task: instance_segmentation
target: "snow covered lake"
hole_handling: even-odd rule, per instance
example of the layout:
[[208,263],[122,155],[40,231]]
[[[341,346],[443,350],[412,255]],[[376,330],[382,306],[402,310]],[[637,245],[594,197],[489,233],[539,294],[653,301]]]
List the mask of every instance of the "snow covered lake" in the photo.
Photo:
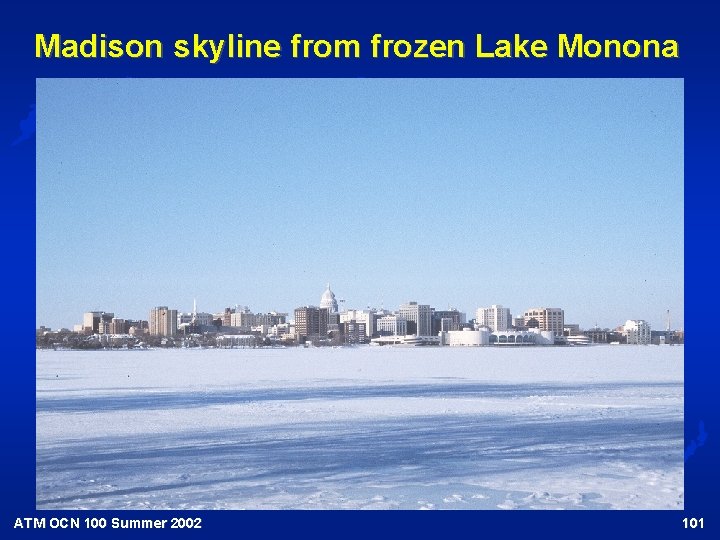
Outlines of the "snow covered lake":
[[400,348],[105,351],[38,351],[36,391],[36,504],[39,509],[683,509],[683,346],[595,346],[534,348]]

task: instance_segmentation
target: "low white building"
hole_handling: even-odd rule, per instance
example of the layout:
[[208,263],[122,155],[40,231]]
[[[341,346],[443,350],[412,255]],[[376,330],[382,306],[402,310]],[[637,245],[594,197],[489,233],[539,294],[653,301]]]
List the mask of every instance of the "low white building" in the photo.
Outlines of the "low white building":
[[178,323],[178,327],[185,325],[207,326],[211,326],[213,323],[213,314],[202,312],[196,313],[178,313],[177,317]]
[[530,329],[526,331],[511,330],[494,332],[490,335],[490,344],[502,346],[521,346],[544,345],[553,345],[555,342],[555,334],[551,331],[542,331],[538,329]]
[[251,348],[255,346],[255,336],[251,335],[220,335],[216,337],[216,343],[219,348]]
[[592,343],[590,337],[583,335],[569,335],[566,339],[568,345],[580,346],[591,345]]
[[390,345],[413,346],[436,346],[441,344],[439,336],[428,336],[406,335],[388,335],[371,339],[371,345]]
[[376,324],[376,332],[382,336],[403,336],[407,334],[407,322],[404,318],[394,315],[387,315],[377,319]]
[[271,327],[268,333],[269,335],[277,337],[284,336],[288,335],[292,333],[291,325],[288,323],[283,323],[281,324],[277,324]]
[[486,329],[472,330],[466,327],[466,329],[455,331],[448,331],[440,332],[440,344],[448,346],[484,346],[490,344],[490,331]]

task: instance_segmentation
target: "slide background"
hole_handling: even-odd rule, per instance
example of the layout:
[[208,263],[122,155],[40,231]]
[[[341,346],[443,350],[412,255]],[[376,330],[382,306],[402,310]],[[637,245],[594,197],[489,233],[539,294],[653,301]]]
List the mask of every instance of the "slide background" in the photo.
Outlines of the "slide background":
[[[203,515],[203,534],[272,535],[331,537],[348,534],[381,536],[403,534],[426,536],[509,534],[576,536],[619,534],[682,535],[684,517],[705,517],[705,530],[687,534],[717,533],[718,475],[718,373],[714,324],[718,293],[714,281],[717,271],[713,262],[718,168],[718,105],[715,15],[705,3],[635,5],[631,7],[611,2],[527,7],[515,2],[510,8],[478,3],[471,7],[454,4],[387,6],[361,4],[256,8],[241,2],[233,6],[204,4],[151,7],[126,2],[101,5],[18,4],[4,7],[0,49],[2,61],[2,121],[0,125],[0,177],[3,181],[2,211],[4,303],[9,334],[2,350],[3,469],[1,530],[11,532],[16,517],[113,516],[137,518]],[[684,511],[614,512],[484,512],[480,513],[356,512],[35,512],[35,380],[34,325],[35,263],[35,152],[34,123],[35,81],[37,77],[676,77],[685,78],[686,327],[689,331],[685,352],[685,433],[687,449],[698,436],[701,421],[708,436],[703,445],[686,454],[686,506]],[[589,39],[676,39],[680,45],[680,59],[558,59],[551,54],[546,59],[444,60],[300,59],[224,60],[212,66],[207,60],[175,59],[170,52],[174,40],[195,33],[219,39],[233,32],[260,39],[278,39],[285,44],[296,31],[307,37],[368,40],[374,32],[397,38],[461,38],[470,46],[479,32],[490,42],[519,33],[526,38],[547,40],[553,53],[558,33],[582,33]],[[118,39],[156,38],[164,41],[167,56],[161,60],[35,60],[35,33],[55,33],[80,40],[99,32]],[[170,535],[176,531],[133,531],[137,534]],[[83,529],[50,534],[96,534]]]

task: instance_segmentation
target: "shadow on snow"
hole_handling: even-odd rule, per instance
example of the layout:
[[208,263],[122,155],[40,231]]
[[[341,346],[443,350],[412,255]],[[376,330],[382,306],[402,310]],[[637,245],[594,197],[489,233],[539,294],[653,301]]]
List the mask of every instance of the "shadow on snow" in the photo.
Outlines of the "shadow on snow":
[[[250,499],[261,489],[310,489],[326,483],[330,488],[347,485],[423,485],[452,482],[478,484],[493,475],[510,474],[517,478],[533,475],[541,485],[544,472],[587,466],[602,476],[602,463],[617,460],[642,467],[671,468],[682,464],[683,421],[676,413],[641,419],[537,419],[516,416],[462,415],[416,416],[403,419],[342,422],[309,422],[300,424],[117,438],[93,438],[37,449],[37,507],[71,508],[88,499],[119,501],[128,495],[139,494],[148,497],[174,490],[177,497],[188,491],[220,498],[225,489],[234,502]],[[449,389],[398,386],[367,389],[371,392],[407,392],[411,395],[441,395]],[[505,386],[466,385],[466,392],[505,392]],[[98,478],[110,485],[103,491],[80,484],[83,479]],[[321,395],[347,395],[348,389],[333,389]],[[290,399],[288,391],[276,393],[274,399]],[[533,395],[540,390],[533,384]]]
[[320,399],[386,398],[391,397],[416,398],[519,398],[533,396],[575,395],[604,391],[613,392],[635,388],[643,390],[664,388],[673,393],[682,392],[683,383],[653,383],[619,382],[615,383],[597,383],[565,384],[549,383],[515,384],[480,383],[428,384],[377,384],[364,386],[360,385],[255,389],[214,390],[206,391],[198,390],[179,392],[168,391],[136,392],[120,395],[100,395],[53,398],[39,396],[36,400],[36,412],[100,412],[130,410],[178,409],[268,401],[292,401]]

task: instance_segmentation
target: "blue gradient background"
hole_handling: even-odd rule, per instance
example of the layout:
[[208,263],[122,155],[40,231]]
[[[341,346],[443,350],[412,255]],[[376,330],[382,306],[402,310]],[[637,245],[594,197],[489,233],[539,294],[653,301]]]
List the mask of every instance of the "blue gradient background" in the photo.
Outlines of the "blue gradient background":
[[[718,97],[715,14],[707,11],[706,3],[652,4],[630,7],[612,3],[526,8],[517,3],[510,9],[478,4],[471,8],[455,5],[412,6],[393,8],[365,5],[285,8],[276,4],[263,12],[240,3],[233,8],[212,4],[155,8],[127,3],[88,7],[27,4],[4,7],[4,28],[0,36],[3,74],[0,134],[0,176],[3,180],[2,215],[4,236],[3,279],[9,326],[19,328],[3,346],[2,408],[3,420],[2,470],[3,478],[1,531],[20,536],[12,527],[15,517],[114,516],[121,512],[35,512],[34,306],[35,284],[35,137],[13,145],[35,101],[35,77],[593,77],[680,77],[685,79],[685,222],[686,328],[690,328],[685,351],[685,445],[697,437],[702,420],[708,439],[685,461],[686,505],[684,511],[606,512],[386,512],[124,512],[121,517],[204,516],[203,535],[338,537],[350,535],[375,536],[524,535],[602,537],[613,535],[675,536],[682,534],[683,517],[705,517],[705,529],[686,534],[717,535],[718,443],[717,355],[712,338],[699,337],[699,315],[712,324],[718,297],[713,261],[718,168]],[[588,37],[627,39],[672,38],[680,41],[680,60],[562,60],[550,57],[543,60],[447,61],[295,60],[225,61],[213,66],[204,61],[165,59],[145,61],[34,60],[34,36],[36,32],[81,36],[103,32],[118,38],[150,37],[169,42],[194,32],[218,37],[239,31],[248,37],[286,39],[297,31],[309,37],[368,39],[376,31],[390,37],[422,37],[459,38],[471,43],[478,31],[491,41],[518,33],[553,43],[559,32],[582,32]],[[90,535],[98,533],[82,529],[49,532],[54,535]],[[173,535],[175,530],[133,531],[133,535]]]

